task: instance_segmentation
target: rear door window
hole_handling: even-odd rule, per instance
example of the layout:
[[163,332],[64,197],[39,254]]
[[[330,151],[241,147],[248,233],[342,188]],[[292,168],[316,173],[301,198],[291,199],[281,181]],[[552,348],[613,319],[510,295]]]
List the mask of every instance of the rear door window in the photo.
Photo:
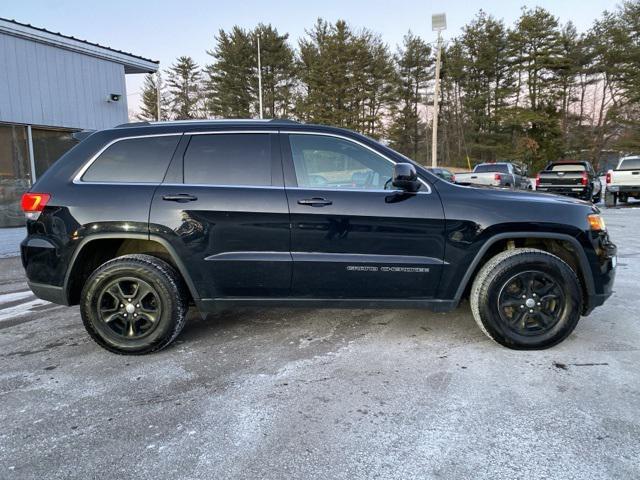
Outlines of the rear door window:
[[483,164],[475,166],[473,173],[505,173],[505,174],[509,173],[508,165],[504,164]]
[[184,182],[189,184],[255,186],[271,186],[272,179],[271,134],[267,133],[214,134],[193,135],[184,156]]
[[630,159],[624,160],[621,163],[619,170],[640,170],[640,158],[634,158]]
[[555,171],[576,172],[581,172],[586,171],[586,167],[584,165],[580,164],[558,164],[551,166],[550,171]]
[[107,147],[89,167],[82,177],[82,181],[106,183],[160,183],[163,179],[181,135],[171,135],[169,136],[156,136],[136,138],[131,138],[120,140]]

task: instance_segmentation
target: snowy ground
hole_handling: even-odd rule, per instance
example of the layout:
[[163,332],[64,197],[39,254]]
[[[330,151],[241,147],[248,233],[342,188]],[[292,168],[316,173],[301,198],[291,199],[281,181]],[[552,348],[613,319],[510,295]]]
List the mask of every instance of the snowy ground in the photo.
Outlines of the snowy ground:
[[257,310],[211,315],[204,321],[194,313],[175,347],[143,358],[108,354],[90,341],[83,329],[77,308],[60,307],[36,300],[27,291],[18,257],[0,261],[0,479],[87,479],[91,478],[186,479],[384,479],[435,478],[472,479],[524,478],[567,479],[640,478],[640,235],[640,208],[605,209],[605,216],[620,253],[616,292],[606,304],[581,321],[572,337],[553,349],[536,352],[514,352],[495,345],[477,329],[466,303],[450,314],[435,314],[417,310]]
[[20,255],[20,243],[26,236],[26,228],[0,228],[0,258],[6,258]]

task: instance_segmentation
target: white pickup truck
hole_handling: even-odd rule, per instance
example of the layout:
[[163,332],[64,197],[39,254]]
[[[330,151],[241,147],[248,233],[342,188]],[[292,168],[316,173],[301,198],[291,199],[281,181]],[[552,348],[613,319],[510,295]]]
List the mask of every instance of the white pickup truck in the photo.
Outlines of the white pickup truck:
[[640,198],[640,156],[628,156],[620,159],[617,167],[613,170],[609,170],[606,175],[606,185],[605,202],[606,206],[615,206],[618,201],[623,202],[627,202],[630,197],[636,198]]
[[517,189],[531,189],[531,183],[526,175],[526,170],[519,165],[508,162],[499,162],[495,163],[483,163],[476,165],[471,173],[459,173],[455,175],[455,183],[466,185],[481,185]]

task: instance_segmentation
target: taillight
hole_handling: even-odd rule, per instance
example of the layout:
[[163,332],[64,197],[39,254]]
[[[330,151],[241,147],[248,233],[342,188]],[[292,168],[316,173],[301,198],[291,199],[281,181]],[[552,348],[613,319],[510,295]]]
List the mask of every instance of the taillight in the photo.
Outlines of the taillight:
[[494,176],[494,180],[499,181],[501,180],[501,174],[497,173],[495,173]]
[[585,186],[588,184],[588,176],[586,172],[583,172],[581,182],[582,185]]
[[540,185],[540,175],[538,174],[535,179],[535,185],[537,189]]
[[51,198],[50,194],[44,193],[39,193],[27,192],[23,194],[21,201],[21,207],[25,215],[29,219],[36,219],[43,210]]
[[611,183],[612,179],[612,172],[610,169],[606,174],[606,183],[609,184]]

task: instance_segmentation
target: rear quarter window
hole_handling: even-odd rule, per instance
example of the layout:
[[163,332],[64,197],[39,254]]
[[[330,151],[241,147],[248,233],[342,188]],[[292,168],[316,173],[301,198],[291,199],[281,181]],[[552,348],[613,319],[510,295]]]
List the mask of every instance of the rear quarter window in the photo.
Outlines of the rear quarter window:
[[89,182],[118,183],[160,183],[163,179],[181,135],[170,135],[123,139],[115,142],[105,149],[88,168],[82,177],[82,181]]

